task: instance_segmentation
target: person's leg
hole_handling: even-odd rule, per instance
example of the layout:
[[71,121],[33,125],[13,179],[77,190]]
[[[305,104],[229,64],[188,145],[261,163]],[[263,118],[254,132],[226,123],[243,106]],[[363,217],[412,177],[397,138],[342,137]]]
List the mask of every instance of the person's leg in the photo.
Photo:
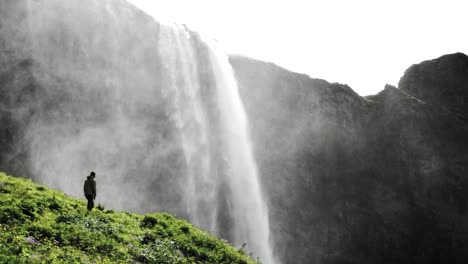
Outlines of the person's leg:
[[94,207],[94,199],[92,195],[90,198],[90,209],[88,210],[92,210]]
[[87,210],[90,211],[91,211],[94,206],[94,204],[92,195],[86,195],[86,198],[88,202],[87,203]]

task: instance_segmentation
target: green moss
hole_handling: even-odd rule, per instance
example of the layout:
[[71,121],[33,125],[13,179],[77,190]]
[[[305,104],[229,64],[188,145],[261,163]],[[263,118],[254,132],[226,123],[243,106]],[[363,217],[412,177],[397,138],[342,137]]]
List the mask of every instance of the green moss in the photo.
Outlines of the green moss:
[[156,213],[141,215],[107,210],[102,206],[88,214],[86,210],[86,201],[66,196],[62,193],[34,183],[29,180],[11,177],[0,172],[0,263],[191,263],[257,263],[247,256],[245,252],[234,248],[225,241],[220,240],[205,231],[196,228],[186,221],[165,213]]
[[377,103],[378,99],[378,95],[379,94],[375,95],[364,96],[364,98],[366,102],[369,106],[375,105]]

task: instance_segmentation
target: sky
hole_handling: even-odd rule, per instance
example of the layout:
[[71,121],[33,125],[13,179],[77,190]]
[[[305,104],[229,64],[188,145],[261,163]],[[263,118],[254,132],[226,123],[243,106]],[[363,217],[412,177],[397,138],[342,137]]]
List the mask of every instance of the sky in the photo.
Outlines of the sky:
[[468,54],[468,1],[462,0],[425,1],[411,0],[263,0],[129,0],[161,22],[183,24],[210,39],[215,39],[227,54],[245,55],[252,58],[271,62],[295,72],[304,73],[312,77],[348,85],[360,95],[369,95],[377,93],[388,83],[397,86],[400,78],[408,67],[416,63],[450,53],[461,52]]

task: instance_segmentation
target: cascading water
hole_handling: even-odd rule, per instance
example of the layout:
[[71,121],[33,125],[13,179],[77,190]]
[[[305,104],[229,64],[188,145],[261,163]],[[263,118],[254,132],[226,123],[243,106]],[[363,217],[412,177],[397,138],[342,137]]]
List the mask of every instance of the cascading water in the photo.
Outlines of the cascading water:
[[14,157],[36,180],[75,196],[82,197],[82,183],[91,169],[97,172],[98,202],[115,208],[142,212],[153,211],[166,211],[188,218],[195,224],[227,239],[237,246],[247,243],[247,248],[265,264],[275,263],[270,245],[268,211],[262,196],[259,179],[250,141],[248,123],[233,73],[227,58],[215,44],[202,40],[200,36],[182,27],[160,25],[123,1],[111,0],[67,0],[18,0],[4,3],[10,16],[0,16],[1,30],[12,36],[5,38],[8,49],[17,49],[9,53],[11,61],[18,60],[24,75],[13,90],[0,101],[16,119],[18,133]]
[[[220,225],[231,225],[232,242],[236,244],[247,243],[247,248],[257,254],[264,263],[275,263],[269,244],[269,223],[267,209],[262,197],[256,165],[253,156],[249,135],[247,118],[238,92],[238,88],[230,65],[226,57],[215,44],[205,42],[209,65],[204,65],[204,69],[199,69],[196,60],[198,51],[191,39],[191,34],[183,28],[162,28],[160,35],[160,52],[166,59],[166,67],[171,85],[170,89],[175,93],[175,118],[181,133],[186,161],[188,169],[187,174],[188,183],[184,191],[188,214],[193,222],[216,233],[221,232]],[[204,98],[208,84],[200,84],[199,71],[211,71],[213,90],[211,100]],[[223,214],[228,214],[227,219],[219,217]],[[213,110],[217,116],[212,118]],[[227,200],[224,204],[218,201]]]

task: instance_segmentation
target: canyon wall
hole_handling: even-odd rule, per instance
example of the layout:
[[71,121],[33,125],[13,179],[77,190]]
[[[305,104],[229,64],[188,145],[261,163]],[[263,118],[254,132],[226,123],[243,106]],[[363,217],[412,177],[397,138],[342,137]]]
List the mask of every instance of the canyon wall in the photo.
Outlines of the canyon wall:
[[231,58],[251,122],[255,151],[263,181],[268,191],[273,233],[276,237],[275,251],[280,252],[284,263],[465,263],[468,259],[468,227],[466,214],[468,193],[468,118],[467,114],[468,96],[468,57],[460,52],[411,66],[402,77],[398,88],[387,85],[384,90],[374,96],[360,97],[347,86],[328,82],[288,71],[273,64],[236,56]]

